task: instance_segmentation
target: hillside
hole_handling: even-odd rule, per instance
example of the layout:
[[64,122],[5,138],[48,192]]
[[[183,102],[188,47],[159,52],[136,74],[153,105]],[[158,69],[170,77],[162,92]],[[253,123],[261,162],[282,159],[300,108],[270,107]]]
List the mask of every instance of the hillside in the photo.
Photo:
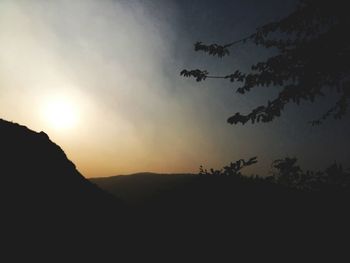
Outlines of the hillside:
[[193,179],[193,174],[165,174],[151,173],[139,173],[128,175],[121,175],[108,177],[90,178],[89,180],[97,185],[102,189],[118,197],[129,204],[140,205],[155,199],[160,195],[173,189],[181,186]]
[[[34,231],[34,236],[50,234],[53,238],[69,233],[78,238],[81,233],[92,233],[91,225],[109,220],[115,223],[119,222],[115,219],[120,217],[122,206],[118,199],[105,192],[82,176],[71,161],[67,157],[61,148],[50,140],[47,134],[43,132],[37,133],[23,126],[0,119],[0,166],[2,222],[8,226],[11,237],[15,237],[17,232],[20,240],[27,236],[32,236]],[[28,232],[32,235],[23,235]]]
[[234,205],[245,206],[251,206],[250,202],[255,204],[262,202],[269,201],[270,206],[283,199],[288,199],[292,196],[296,198],[303,195],[304,193],[268,183],[252,182],[243,178],[231,177],[199,176],[195,174],[168,174],[146,173],[138,173],[134,174],[88,179],[101,188],[124,201],[129,205],[144,206],[148,208],[162,206],[162,210],[170,210],[180,214],[194,206],[197,208],[195,212],[199,213],[204,212],[199,209],[206,207],[212,209],[222,206],[230,206]]
[[339,226],[347,220],[347,209],[349,193],[336,190],[332,191],[320,191],[316,192],[304,191],[271,182],[262,178],[253,179],[243,176],[225,176],[182,174],[168,174],[141,173],[137,174],[90,179],[103,189],[123,200],[128,204],[137,207],[138,216],[145,220],[153,221],[161,218],[167,222],[174,221],[185,225],[189,222],[196,222],[200,224],[219,224],[223,227],[238,225],[250,227],[256,231],[262,231],[261,225],[274,229],[280,227],[285,229],[285,224],[290,224],[288,231],[294,228],[315,227],[319,224],[328,224],[334,220],[338,222]]
[[55,251],[51,255],[61,254],[68,251],[64,246],[80,247],[84,250],[88,246],[93,245],[103,249],[108,245],[112,247],[109,252],[119,251],[115,256],[119,258],[127,248],[135,250],[131,254],[127,252],[127,256],[142,257],[141,251],[154,255],[160,251],[183,254],[184,250],[179,251],[179,246],[183,249],[190,248],[190,253],[199,256],[195,249],[202,252],[204,246],[212,250],[232,244],[233,240],[250,245],[254,242],[256,247],[265,242],[267,237],[278,245],[277,240],[284,240],[290,243],[311,240],[315,243],[319,236],[331,235],[335,238],[342,236],[333,234],[344,230],[349,218],[347,214],[348,195],[333,193],[309,193],[274,184],[264,180],[251,180],[243,176],[203,176],[188,174],[173,174],[166,175],[147,173],[87,180],[78,171],[59,146],[52,142],[44,132],[37,133],[23,126],[0,119],[1,199],[3,236],[16,249],[28,248],[33,249],[46,247]]

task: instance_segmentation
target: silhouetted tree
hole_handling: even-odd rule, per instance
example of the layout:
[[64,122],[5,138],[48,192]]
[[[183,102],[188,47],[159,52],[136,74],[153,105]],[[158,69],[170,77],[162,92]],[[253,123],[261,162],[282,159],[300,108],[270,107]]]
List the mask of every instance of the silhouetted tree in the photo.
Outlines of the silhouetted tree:
[[288,158],[275,160],[273,163],[273,167],[278,170],[278,174],[274,177],[276,177],[276,181],[281,184],[291,186],[298,186],[301,178],[301,172],[302,172],[301,168],[297,165],[296,166],[297,160],[296,158],[290,158],[286,157]]
[[205,175],[224,176],[242,176],[241,172],[240,171],[244,168],[248,166],[252,165],[258,162],[257,157],[253,157],[246,161],[243,159],[238,160],[234,162],[232,162],[227,166],[226,166],[222,169],[218,170],[210,169],[208,173],[208,170],[203,168],[203,166],[200,166],[200,170],[199,175]]
[[260,86],[267,86],[282,87],[277,97],[263,105],[257,107],[247,114],[236,113],[227,120],[230,124],[253,122],[269,122],[280,116],[286,104],[293,102],[298,104],[302,101],[313,101],[325,94],[327,88],[336,94],[337,100],[320,118],[311,122],[314,126],[331,116],[338,120],[347,112],[348,102],[350,95],[350,80],[349,76],[350,60],[350,39],[347,34],[350,23],[350,18],[346,1],[342,0],[325,1],[315,0],[301,0],[297,6],[296,10],[286,17],[277,22],[269,23],[258,28],[256,32],[243,39],[223,45],[214,44],[208,45],[198,42],[194,45],[196,51],[201,51],[221,58],[230,54],[229,49],[239,43],[250,41],[264,48],[273,48],[277,50],[277,54],[270,57],[266,60],[251,66],[251,71],[247,73],[237,70],[229,75],[217,76],[210,75],[208,71],[199,69],[191,70],[183,70],[180,74],[186,77],[193,77],[198,81],[202,81],[208,78],[222,78],[234,82],[243,83],[236,91],[242,95]]
[[343,169],[342,165],[335,163],[334,164],[327,168],[325,171],[326,180],[325,180],[328,185],[335,186],[342,188],[346,188],[346,187],[350,186],[350,174]]
[[330,166],[323,172],[319,171],[316,172],[307,170],[309,171],[304,172],[297,164],[297,158],[287,158],[276,160],[271,164],[275,170],[272,176],[273,182],[297,189],[311,191],[316,191],[340,189],[349,189],[350,185],[350,173],[345,171],[341,165],[335,163]]
[[293,158],[287,157],[283,159],[278,159],[272,162],[272,174],[268,176],[262,176],[258,175],[246,176],[241,173],[241,170],[246,167],[257,163],[257,157],[253,157],[248,160],[241,159],[231,163],[221,169],[216,170],[212,169],[207,170],[200,166],[200,171],[198,175],[202,176],[219,177],[228,177],[235,178],[260,185],[272,184],[297,189],[303,191],[316,191],[339,190],[341,189],[350,191],[350,172],[343,169],[342,165],[335,163],[331,165],[323,171],[312,171],[308,170],[304,171],[297,163],[297,158]]

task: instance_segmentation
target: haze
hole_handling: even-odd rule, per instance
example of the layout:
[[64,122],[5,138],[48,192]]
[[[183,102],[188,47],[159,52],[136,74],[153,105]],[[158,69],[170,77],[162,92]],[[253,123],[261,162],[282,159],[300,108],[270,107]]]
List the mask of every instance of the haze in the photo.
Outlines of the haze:
[[[87,177],[103,176],[148,171],[167,173],[180,172],[197,172],[199,165],[218,168],[234,160],[258,155],[261,163],[253,169],[268,171],[270,161],[290,155],[300,157],[302,162],[315,166],[330,158],[347,162],[347,154],[340,146],[350,130],[349,125],[326,127],[320,132],[306,123],[314,116],[312,111],[300,114],[300,109],[271,124],[255,126],[231,126],[226,123],[226,118],[236,111],[247,111],[257,103],[266,101],[266,95],[240,96],[234,93],[229,83],[211,81],[200,83],[181,78],[178,73],[184,68],[214,68],[217,72],[226,65],[220,60],[204,57],[193,52],[193,43],[198,40],[212,42],[245,36],[260,24],[276,18],[271,5],[261,8],[252,1],[231,1],[235,13],[224,12],[225,8],[209,9],[216,1],[205,1],[202,7],[198,1],[187,8],[184,1],[95,1],[91,0],[59,1],[10,1],[2,0],[0,4],[0,117],[26,125],[32,129],[46,132],[52,140],[61,146],[80,171]],[[249,51],[249,47],[243,47],[240,54],[230,61],[231,68],[248,64],[265,54]],[[249,16],[236,16],[233,27],[223,27],[225,20],[238,14],[249,14]],[[269,1],[288,12],[293,5],[293,0],[285,4]],[[54,117],[66,110],[65,118]],[[328,138],[324,146],[318,143],[323,138]],[[323,151],[327,145],[332,145],[332,151]]]

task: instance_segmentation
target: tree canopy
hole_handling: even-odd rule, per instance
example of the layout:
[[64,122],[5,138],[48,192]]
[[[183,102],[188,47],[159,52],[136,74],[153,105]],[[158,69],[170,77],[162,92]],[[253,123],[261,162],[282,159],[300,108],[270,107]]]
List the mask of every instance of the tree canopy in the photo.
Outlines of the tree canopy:
[[276,22],[269,23],[257,28],[254,33],[240,40],[221,45],[217,44],[205,44],[197,41],[194,45],[195,51],[201,51],[220,58],[230,55],[230,50],[238,44],[250,41],[263,48],[277,50],[277,54],[271,56],[265,60],[252,65],[250,72],[243,72],[238,69],[232,73],[220,76],[213,76],[206,70],[195,69],[191,70],[182,70],[180,74],[186,77],[193,77],[198,81],[203,81],[209,78],[219,78],[226,79],[231,82],[238,82],[242,84],[236,90],[239,94],[244,94],[258,87],[280,87],[281,90],[277,96],[263,105],[258,106],[246,114],[236,113],[227,120],[230,124],[253,122],[269,122],[280,116],[286,105],[290,103],[298,104],[302,101],[309,101],[313,102],[329,93],[327,90],[335,94],[337,99],[335,103],[331,105],[327,111],[320,114],[319,118],[310,122],[314,125],[320,124],[329,117],[340,119],[347,113],[350,94],[350,39],[348,35],[350,20],[346,1],[340,0],[327,1],[311,0],[302,0],[298,4],[296,9],[286,17]]

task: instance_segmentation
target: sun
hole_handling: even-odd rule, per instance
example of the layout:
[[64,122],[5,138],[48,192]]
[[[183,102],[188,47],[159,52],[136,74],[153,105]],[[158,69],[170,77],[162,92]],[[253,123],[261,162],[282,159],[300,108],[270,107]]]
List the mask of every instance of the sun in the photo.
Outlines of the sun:
[[53,128],[62,130],[67,129],[73,128],[77,123],[78,117],[78,113],[76,105],[73,102],[66,98],[55,98],[47,102],[43,110],[45,121]]

